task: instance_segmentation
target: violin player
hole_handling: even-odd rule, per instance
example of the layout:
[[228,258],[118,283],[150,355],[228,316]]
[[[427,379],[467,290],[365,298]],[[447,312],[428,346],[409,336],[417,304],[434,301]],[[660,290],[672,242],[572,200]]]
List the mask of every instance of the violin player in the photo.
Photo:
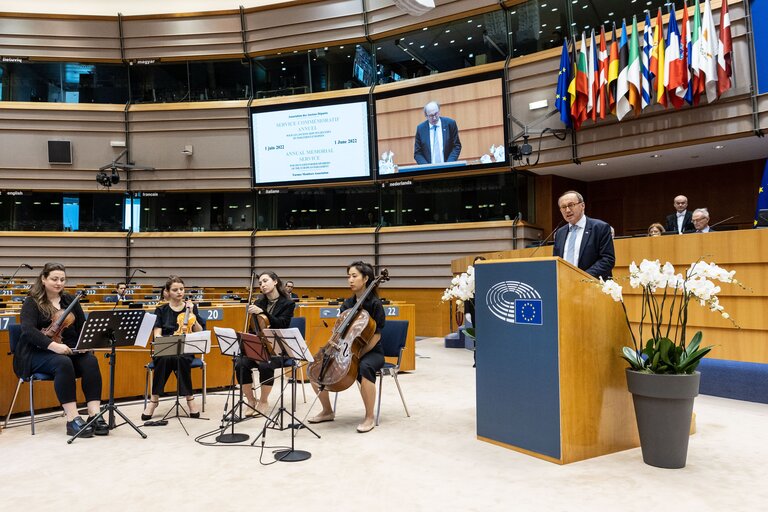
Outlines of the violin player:
[[[289,327],[294,313],[295,304],[276,272],[266,271],[259,274],[258,279],[260,292],[253,304],[248,305],[247,314],[252,317],[249,322],[249,332],[256,334],[256,330],[260,328],[284,329]],[[249,406],[246,416],[253,416],[257,412],[263,415],[267,415],[269,408],[268,399],[273,386],[275,370],[267,363],[259,363],[247,357],[239,356],[236,363],[236,376],[243,389],[243,394]],[[253,373],[254,368],[259,371],[260,391],[257,403],[253,388]],[[260,324],[256,316],[263,316]],[[266,324],[262,323],[265,318]]]
[[[90,420],[99,413],[102,387],[102,379],[96,357],[91,353],[73,353],[80,332],[85,322],[85,316],[77,298],[65,293],[66,269],[61,263],[48,262],[33,283],[21,309],[21,335],[14,354],[14,370],[22,379],[38,372],[53,375],[54,389],[66,417],[66,432],[69,437],[78,434],[82,438],[88,438],[94,435],[109,435],[109,427],[101,417],[86,428],[86,422],[78,414],[76,399],[76,378],[80,378]],[[69,309],[68,315],[60,321],[60,328],[57,334],[51,333],[49,328]]]
[[[382,303],[374,289],[364,300],[362,307],[376,324],[376,330],[370,343],[376,343],[371,350],[367,352],[360,358],[357,379],[360,384],[360,391],[365,410],[365,416],[363,420],[357,427],[357,432],[362,433],[371,431],[375,427],[374,409],[376,393],[375,381],[377,372],[383,367],[385,361],[383,348],[380,342],[381,332],[386,320],[386,314]],[[347,266],[347,274],[349,287],[353,295],[345,300],[340,308],[340,312],[354,307],[360,297],[364,295],[369,283],[375,280],[374,268],[369,264],[362,261],[357,261]],[[331,405],[328,390],[323,390],[318,393],[319,400],[323,406],[320,413],[309,419],[309,423],[320,423],[334,420],[335,415]],[[317,394],[319,388],[316,382],[311,383]]]
[[[171,275],[165,284],[163,295],[167,295],[168,302],[156,308],[155,312],[156,318],[154,329],[154,337],[197,332],[204,330],[205,320],[200,316],[197,306],[191,300],[185,299],[185,289],[184,282],[179,276]],[[194,358],[193,354],[183,354],[179,356],[174,355],[154,357],[155,365],[152,384],[152,394],[141,416],[142,421],[150,420],[159,402],[159,396],[163,391],[166,383],[172,372],[176,373],[180,396],[185,396],[190,417],[199,419],[200,413],[192,391],[191,364]]]

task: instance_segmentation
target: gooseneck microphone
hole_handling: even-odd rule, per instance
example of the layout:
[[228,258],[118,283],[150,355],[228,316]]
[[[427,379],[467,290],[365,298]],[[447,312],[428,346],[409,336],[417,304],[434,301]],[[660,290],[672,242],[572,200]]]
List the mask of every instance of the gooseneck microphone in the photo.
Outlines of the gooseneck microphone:
[[543,240],[537,248],[533,251],[529,257],[533,257],[543,245],[545,245],[554,234],[562,225],[564,222],[564,220],[561,220],[553,231],[546,237],[544,241]]
[[4,289],[8,287],[13,280],[14,278],[22,267],[25,267],[30,270],[33,270],[33,267],[30,265],[25,263],[21,263],[16,269],[13,273],[6,281],[0,289]]
[[[126,282],[126,292],[136,273],[139,272],[146,274],[146,271],[142,269],[138,268],[137,268],[133,270],[133,271],[130,275],[130,276]],[[112,310],[114,311],[119,304],[121,299],[117,298],[116,302],[115,300],[115,305]]]

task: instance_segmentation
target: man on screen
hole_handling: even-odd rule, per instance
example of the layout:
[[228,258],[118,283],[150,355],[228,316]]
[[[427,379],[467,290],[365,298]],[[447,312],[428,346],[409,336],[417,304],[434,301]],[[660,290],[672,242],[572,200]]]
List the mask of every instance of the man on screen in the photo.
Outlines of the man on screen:
[[414,158],[417,164],[424,164],[450,162],[457,161],[461,150],[461,144],[456,122],[452,119],[440,116],[440,107],[437,102],[431,101],[424,106],[424,113],[426,120],[417,126],[415,138],[414,153]]

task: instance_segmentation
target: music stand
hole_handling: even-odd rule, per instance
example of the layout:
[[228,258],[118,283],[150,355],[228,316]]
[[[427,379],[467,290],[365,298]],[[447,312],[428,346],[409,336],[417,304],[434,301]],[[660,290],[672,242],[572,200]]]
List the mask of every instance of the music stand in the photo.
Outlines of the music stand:
[[180,356],[185,355],[206,354],[210,352],[210,331],[200,331],[187,334],[156,337],[153,341],[154,350],[153,357],[172,356],[176,356],[176,375],[177,381],[175,402],[166,414],[163,416],[162,420],[176,417],[187,435],[189,434],[181,419],[180,410],[184,411],[185,417],[190,418],[189,412],[181,405],[179,380],[180,370]]
[[[234,425],[243,417],[243,406],[252,408],[243,398],[243,390],[241,385],[239,392],[239,400],[235,401],[235,393],[237,362],[237,358],[242,355],[260,362],[269,361],[269,354],[267,346],[258,336],[246,333],[236,333],[234,329],[214,327],[222,355],[228,355],[232,357],[232,368],[231,389],[225,405],[220,428],[203,434],[195,439],[202,444],[212,445],[216,443],[203,443],[202,440],[215,434],[220,434],[214,439],[217,443],[232,444],[246,441],[251,437],[247,434],[234,432]],[[242,381],[243,369],[241,364],[240,373],[240,381]],[[232,401],[232,408],[228,410],[230,397]],[[228,428],[232,430],[228,433],[224,433]]]
[[[311,452],[295,449],[295,443],[296,429],[307,429],[320,440],[320,435],[305,424],[295,415],[296,409],[296,390],[297,380],[295,376],[297,361],[305,361],[310,362],[314,360],[298,328],[290,328],[288,329],[263,329],[262,334],[269,344],[277,357],[272,358],[279,362],[281,370],[281,385],[280,406],[274,414],[266,421],[261,433],[253,440],[253,446],[260,437],[263,445],[269,423],[280,424],[276,428],[281,431],[287,428],[291,428],[291,445],[289,449],[274,452],[275,461],[296,462],[311,458]],[[294,378],[290,379],[291,389],[291,411],[287,410],[284,405],[284,367],[293,367]],[[287,413],[290,417],[294,421],[286,427],[283,426],[283,416]]]
[[[101,407],[101,411],[84,426],[88,427],[109,411],[108,426],[110,430],[127,423],[143,438],[148,437],[118,409],[114,401],[116,354],[116,347],[133,345],[146,346],[156,317],[142,310],[118,310],[116,311],[91,311],[88,316],[80,334],[75,351],[82,351],[109,348],[108,358],[110,367],[109,396],[108,403]],[[85,431],[84,427],[66,442],[70,444]],[[125,421],[119,425],[115,424],[115,412]]]

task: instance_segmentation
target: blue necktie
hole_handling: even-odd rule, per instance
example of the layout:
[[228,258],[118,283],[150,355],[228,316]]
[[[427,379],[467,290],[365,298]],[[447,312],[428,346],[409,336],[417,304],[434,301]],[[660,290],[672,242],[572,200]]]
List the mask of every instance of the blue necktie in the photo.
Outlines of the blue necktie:
[[565,257],[566,261],[567,261],[575,266],[576,265],[575,258],[575,251],[576,231],[579,227],[576,225],[571,225],[569,228],[569,232],[566,247]]
[[432,157],[431,159],[431,163],[440,163],[444,162],[442,152],[439,147],[438,130],[438,126],[434,124],[431,128],[433,132],[432,140],[431,145],[431,153]]

